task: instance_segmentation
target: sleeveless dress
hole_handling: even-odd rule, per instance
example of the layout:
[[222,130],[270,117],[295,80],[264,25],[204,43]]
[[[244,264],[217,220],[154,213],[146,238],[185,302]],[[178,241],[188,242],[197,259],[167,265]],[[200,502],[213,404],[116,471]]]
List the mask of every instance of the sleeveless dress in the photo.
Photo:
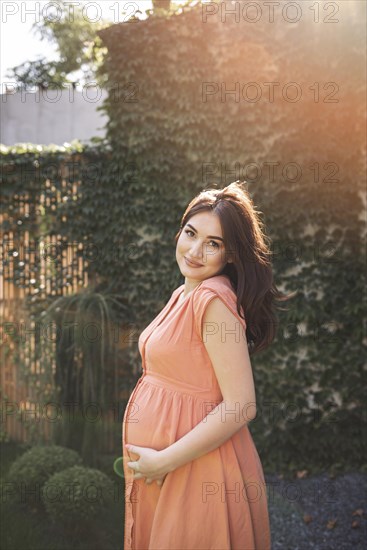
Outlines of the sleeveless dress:
[[270,550],[271,544],[266,486],[260,459],[247,424],[241,428],[221,446],[167,474],[161,487],[155,481],[147,485],[144,478],[133,480],[134,472],[127,466],[127,462],[138,459],[138,455],[127,451],[125,443],[161,450],[169,446],[189,432],[222,401],[221,391],[210,359],[200,335],[205,308],[213,298],[219,297],[239,321],[237,329],[245,331],[247,322],[238,315],[236,308],[236,296],[227,275],[217,275],[202,281],[183,301],[177,302],[185,284],[174,290],[168,302],[159,314],[141,333],[138,344],[142,360],[142,374],[131,395],[125,410],[122,429],[123,459],[125,488],[124,550]]

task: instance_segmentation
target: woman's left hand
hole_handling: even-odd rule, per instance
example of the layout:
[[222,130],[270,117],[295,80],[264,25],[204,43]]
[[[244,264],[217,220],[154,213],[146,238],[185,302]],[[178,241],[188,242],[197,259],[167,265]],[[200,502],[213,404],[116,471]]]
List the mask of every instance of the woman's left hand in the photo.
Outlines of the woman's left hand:
[[171,471],[163,459],[161,451],[146,447],[142,447],[134,445],[125,445],[128,451],[139,455],[139,460],[127,462],[127,464],[134,472],[134,479],[138,479],[146,477],[146,483],[148,484],[156,480],[159,485],[161,485],[165,476]]

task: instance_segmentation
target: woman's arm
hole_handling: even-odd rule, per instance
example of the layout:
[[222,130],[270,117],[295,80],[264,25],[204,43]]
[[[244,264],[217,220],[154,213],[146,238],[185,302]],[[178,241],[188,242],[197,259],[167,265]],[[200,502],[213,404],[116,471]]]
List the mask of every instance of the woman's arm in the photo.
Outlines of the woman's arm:
[[197,425],[180,439],[165,449],[159,452],[167,471],[171,471],[219,447],[242,427],[256,417],[256,398],[253,378],[245,331],[239,321],[217,296],[208,305],[203,317],[203,341],[213,366],[223,398],[222,402],[218,405]]

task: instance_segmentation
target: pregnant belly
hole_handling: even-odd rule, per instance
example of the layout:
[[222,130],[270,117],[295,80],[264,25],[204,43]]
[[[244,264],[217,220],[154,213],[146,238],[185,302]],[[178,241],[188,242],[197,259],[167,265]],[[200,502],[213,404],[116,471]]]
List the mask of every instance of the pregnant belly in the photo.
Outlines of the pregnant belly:
[[[139,386],[135,388],[126,407],[124,418],[124,429],[125,439],[124,444],[129,444],[161,450],[173,444],[196,426],[216,405],[215,401],[204,402],[192,398],[192,396],[168,389],[163,386],[149,383],[143,379]],[[137,460],[134,455],[133,460]]]
[[171,401],[160,388],[147,384],[142,383],[138,389],[134,391],[126,407],[123,421],[125,438],[124,444],[129,444],[152,448],[156,450],[162,450],[171,444],[176,431],[172,423],[172,415],[170,409],[172,405]]

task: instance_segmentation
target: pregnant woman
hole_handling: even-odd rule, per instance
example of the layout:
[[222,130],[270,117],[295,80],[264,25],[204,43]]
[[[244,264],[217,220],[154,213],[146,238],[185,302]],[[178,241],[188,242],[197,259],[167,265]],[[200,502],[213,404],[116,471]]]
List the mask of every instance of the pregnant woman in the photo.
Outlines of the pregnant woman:
[[249,354],[266,348],[275,337],[276,318],[272,306],[274,298],[281,301],[288,298],[280,293],[273,282],[269,253],[261,227],[261,222],[248,194],[241,182],[235,182],[222,189],[210,189],[203,191],[191,201],[184,214],[176,239],[176,260],[186,282],[174,290],[165,307],[140,335],[139,344],[143,371],[125,409],[122,431],[125,484],[125,517],[124,550],[270,550],[271,542],[266,487],[261,462],[247,425],[256,417],[256,397]]

